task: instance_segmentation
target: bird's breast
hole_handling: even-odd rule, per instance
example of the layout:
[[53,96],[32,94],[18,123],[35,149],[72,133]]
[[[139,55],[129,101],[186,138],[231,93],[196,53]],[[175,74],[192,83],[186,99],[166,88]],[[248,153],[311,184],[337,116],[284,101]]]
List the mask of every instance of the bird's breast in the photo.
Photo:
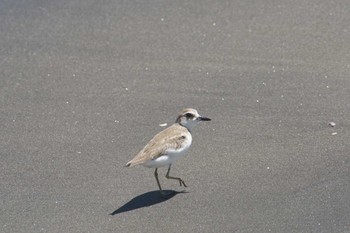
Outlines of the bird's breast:
[[179,147],[177,148],[168,148],[165,152],[165,154],[153,160],[151,160],[144,164],[145,166],[150,167],[154,167],[152,168],[166,166],[171,164],[186,154],[186,153],[190,147],[192,142],[192,138],[190,134],[186,135],[183,141]]
[[181,141],[180,141],[178,146],[174,147],[171,147],[166,150],[166,154],[173,155],[178,155],[178,156],[182,155],[187,152],[190,147],[192,143],[192,139],[191,134],[186,134],[188,135],[181,136],[183,137]]

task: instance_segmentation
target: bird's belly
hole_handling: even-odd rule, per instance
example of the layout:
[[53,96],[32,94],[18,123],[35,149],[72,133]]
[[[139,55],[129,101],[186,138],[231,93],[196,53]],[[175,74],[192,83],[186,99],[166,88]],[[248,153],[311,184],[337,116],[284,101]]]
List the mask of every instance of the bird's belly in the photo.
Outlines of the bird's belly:
[[143,164],[143,165],[147,167],[154,168],[166,166],[171,164],[177,160],[178,159],[185,155],[189,148],[190,147],[185,147],[187,148],[183,148],[181,151],[175,152],[177,151],[169,152],[165,155],[163,155],[157,158],[158,159],[151,160]]

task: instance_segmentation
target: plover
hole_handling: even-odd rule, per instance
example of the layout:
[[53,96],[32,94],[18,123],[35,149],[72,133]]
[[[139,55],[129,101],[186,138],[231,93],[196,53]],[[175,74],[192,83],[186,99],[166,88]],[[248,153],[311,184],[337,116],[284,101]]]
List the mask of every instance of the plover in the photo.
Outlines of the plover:
[[201,121],[210,121],[211,119],[206,117],[200,116],[196,110],[191,108],[187,108],[182,110],[176,119],[175,123],[169,127],[155,135],[137,155],[124,166],[131,167],[138,165],[142,165],[151,168],[155,168],[154,174],[160,191],[161,196],[166,198],[166,195],[163,191],[160,184],[157,171],[159,167],[168,166],[168,169],[165,177],[168,179],[173,179],[178,180],[181,186],[187,187],[185,183],[181,178],[173,177],[169,175],[172,164],[186,153],[191,145],[192,139],[191,131],[194,125],[195,125]]

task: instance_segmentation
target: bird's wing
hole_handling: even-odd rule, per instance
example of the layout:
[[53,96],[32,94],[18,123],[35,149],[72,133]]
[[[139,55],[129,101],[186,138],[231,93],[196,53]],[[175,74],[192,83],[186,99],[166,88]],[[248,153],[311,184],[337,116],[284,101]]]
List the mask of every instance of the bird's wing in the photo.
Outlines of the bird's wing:
[[175,151],[181,148],[183,143],[185,142],[187,136],[187,132],[180,128],[176,125],[174,125],[162,131],[153,137],[150,141],[133,159],[126,164],[126,166],[133,166],[144,163],[144,162],[155,159],[161,156],[166,154],[170,151]]

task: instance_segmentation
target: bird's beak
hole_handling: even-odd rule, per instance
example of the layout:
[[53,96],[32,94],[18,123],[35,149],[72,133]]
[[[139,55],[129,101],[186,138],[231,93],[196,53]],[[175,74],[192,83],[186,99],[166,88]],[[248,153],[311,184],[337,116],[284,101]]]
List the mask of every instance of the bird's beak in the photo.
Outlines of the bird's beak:
[[201,121],[211,121],[211,119],[206,117],[200,116],[199,119]]

